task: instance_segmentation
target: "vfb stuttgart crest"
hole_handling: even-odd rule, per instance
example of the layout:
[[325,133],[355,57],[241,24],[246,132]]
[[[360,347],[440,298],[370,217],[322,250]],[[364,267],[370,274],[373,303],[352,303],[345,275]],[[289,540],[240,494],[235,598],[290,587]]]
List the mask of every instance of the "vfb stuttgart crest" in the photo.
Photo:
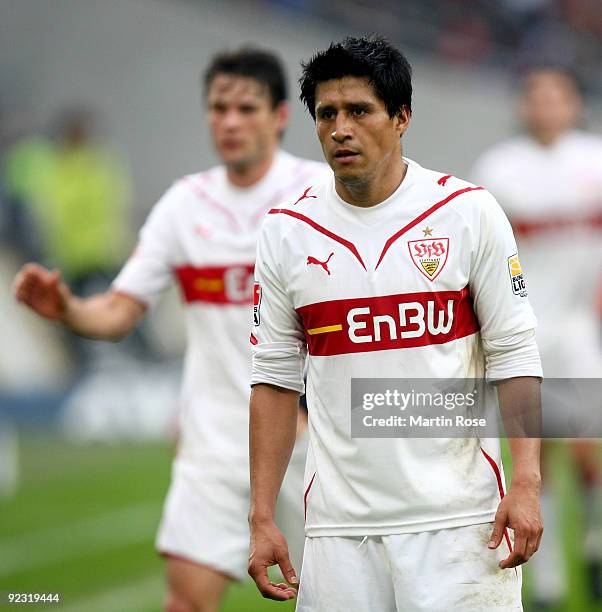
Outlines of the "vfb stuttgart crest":
[[408,246],[412,260],[421,273],[428,279],[432,281],[440,274],[448,259],[449,247],[449,238],[429,238],[420,240],[408,241]]

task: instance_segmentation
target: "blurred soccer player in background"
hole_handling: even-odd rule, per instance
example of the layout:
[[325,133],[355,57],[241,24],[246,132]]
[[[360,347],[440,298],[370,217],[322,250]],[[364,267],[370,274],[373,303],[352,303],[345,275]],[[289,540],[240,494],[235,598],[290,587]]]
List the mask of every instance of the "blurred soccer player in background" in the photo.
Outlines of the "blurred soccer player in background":
[[[223,165],[185,177],[175,183],[155,206],[142,229],[137,248],[108,291],[83,300],[73,295],[57,270],[49,271],[35,264],[27,264],[15,278],[16,297],[42,316],[62,323],[76,333],[92,338],[117,339],[131,332],[146,311],[175,280],[179,283],[186,308],[188,338],[179,429],[178,451],[157,540],[158,550],[166,557],[168,586],[166,607],[169,612],[216,611],[229,581],[246,576],[249,536],[247,516],[249,501],[248,415],[250,358],[248,325],[253,299],[253,272],[257,233],[265,212],[282,199],[301,192],[301,187],[321,179],[328,170],[325,165],[294,157],[278,148],[288,117],[285,75],[277,56],[264,50],[245,49],[216,56],[205,73],[207,115],[210,132]],[[297,543],[297,561],[303,544],[302,477],[305,456],[302,439],[296,447],[296,466],[289,471],[290,485],[281,499],[285,502],[292,540]]]
[[[529,283],[528,291],[539,320],[537,336],[546,378],[598,378],[602,376],[602,351],[596,293],[602,272],[602,138],[578,129],[583,113],[582,98],[577,80],[570,71],[552,64],[529,68],[523,76],[519,110],[525,133],[496,146],[478,160],[473,173],[475,182],[491,190],[506,212],[514,228]],[[570,442],[570,449],[575,461],[582,486],[586,525],[585,552],[593,598],[602,602],[602,471],[598,442],[583,439]],[[533,574],[535,601],[541,610],[563,600],[567,588],[557,513],[548,482],[542,493],[542,508],[546,530],[541,551],[529,565]],[[547,404],[544,382],[544,431],[561,418],[554,403]],[[544,477],[551,478],[552,465],[546,465],[546,446],[550,452],[549,444],[544,444]],[[591,398],[590,410],[601,410],[600,398]],[[560,436],[567,436],[566,421],[563,430],[555,432]]]
[[[508,220],[490,194],[458,178],[426,169],[402,156],[401,138],[410,124],[412,88],[410,67],[403,55],[381,37],[349,38],[315,55],[304,66],[300,94],[316,123],[317,136],[335,176],[298,201],[294,199],[270,212],[259,239],[256,275],[262,298],[254,324],[251,411],[251,553],[249,569],[263,595],[277,600],[295,597],[291,585],[299,584],[298,612],[421,610],[427,612],[521,610],[520,567],[537,550],[542,530],[539,507],[539,438],[518,437],[509,440],[515,469],[510,490],[504,491],[499,438],[351,438],[351,378],[485,378],[497,384],[503,414],[519,405],[528,415],[538,416],[541,367],[534,336],[535,318],[524,292],[514,290],[507,263],[517,261],[516,246]],[[304,386],[301,372],[308,352],[309,447],[306,474],[306,543],[300,583],[287,555],[286,541],[274,523],[274,504],[293,447],[298,397]],[[278,563],[289,585],[270,583],[266,567]],[[495,388],[486,385],[483,400],[497,411]],[[513,544],[506,528],[514,529]]]

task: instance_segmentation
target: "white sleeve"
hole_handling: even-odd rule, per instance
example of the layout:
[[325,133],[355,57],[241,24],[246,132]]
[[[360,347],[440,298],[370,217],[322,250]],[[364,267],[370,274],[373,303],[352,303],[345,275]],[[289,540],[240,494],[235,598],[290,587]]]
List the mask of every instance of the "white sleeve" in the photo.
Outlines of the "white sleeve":
[[480,218],[478,222],[473,249],[469,283],[473,300],[475,313],[479,322],[482,339],[488,340],[508,336],[537,327],[537,321],[527,297],[527,289],[518,256],[517,248],[511,227],[505,215],[494,198],[486,192],[479,192],[480,201]]
[[535,376],[543,379],[543,374],[539,352],[535,339],[535,330],[528,330],[515,334],[490,340],[483,340],[483,345],[486,357],[487,380],[490,382],[499,381],[519,376]]
[[286,289],[286,284],[282,282],[279,266],[281,259],[276,252],[281,241],[267,231],[270,220],[264,222],[258,245],[255,272],[253,327],[251,338],[253,358],[252,366],[251,385],[265,383],[304,393],[303,375],[306,352],[306,344],[303,330],[299,317],[294,308]]
[[175,264],[178,247],[174,223],[174,213],[176,209],[179,190],[178,185],[174,185],[158,202],[151,211],[139,234],[139,241],[133,253],[115,280],[112,286],[114,290],[131,295],[149,306],[153,306],[158,300],[161,295],[173,283],[173,269]]

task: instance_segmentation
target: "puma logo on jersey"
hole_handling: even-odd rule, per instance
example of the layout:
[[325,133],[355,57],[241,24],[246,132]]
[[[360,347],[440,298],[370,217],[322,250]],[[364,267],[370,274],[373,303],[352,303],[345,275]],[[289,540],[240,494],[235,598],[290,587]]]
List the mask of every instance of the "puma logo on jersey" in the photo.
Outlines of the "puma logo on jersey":
[[322,267],[326,271],[328,275],[332,275],[328,267],[328,263],[334,254],[334,252],[329,255],[329,256],[325,261],[321,261],[312,256],[308,256],[307,259],[306,265],[318,265]]
[[317,199],[317,196],[313,195],[308,195],[308,192],[311,190],[312,186],[309,186],[303,193],[299,198],[293,205],[293,206],[297,204],[303,200],[312,198]]
[[437,182],[440,186],[445,186],[448,179],[452,177],[452,175],[444,175],[446,176],[442,176]]

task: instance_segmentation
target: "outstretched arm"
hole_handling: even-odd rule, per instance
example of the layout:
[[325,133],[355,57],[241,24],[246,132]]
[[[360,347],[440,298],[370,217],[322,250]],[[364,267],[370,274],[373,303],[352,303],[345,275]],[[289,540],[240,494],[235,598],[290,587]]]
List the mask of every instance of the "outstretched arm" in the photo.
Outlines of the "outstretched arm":
[[268,567],[278,564],[287,582],[295,587],[298,583],[295,570],[290,562],[286,540],[275,524],[274,517],[277,496],[290,459],[296,433],[299,393],[294,391],[266,384],[258,384],[253,387],[250,406],[250,450],[251,502],[249,519],[251,534],[251,543],[249,565],[249,572],[264,597],[279,600],[286,600],[295,597],[295,591],[286,584],[276,584],[269,581]]
[[133,329],[145,312],[146,306],[134,298],[113,291],[109,291],[83,299],[73,295],[68,287],[63,281],[58,270],[50,271],[34,262],[24,265],[15,277],[14,286],[14,293],[17,300],[25,304],[40,316],[50,320],[57,320],[79,335],[94,339],[117,340],[127,335]]

